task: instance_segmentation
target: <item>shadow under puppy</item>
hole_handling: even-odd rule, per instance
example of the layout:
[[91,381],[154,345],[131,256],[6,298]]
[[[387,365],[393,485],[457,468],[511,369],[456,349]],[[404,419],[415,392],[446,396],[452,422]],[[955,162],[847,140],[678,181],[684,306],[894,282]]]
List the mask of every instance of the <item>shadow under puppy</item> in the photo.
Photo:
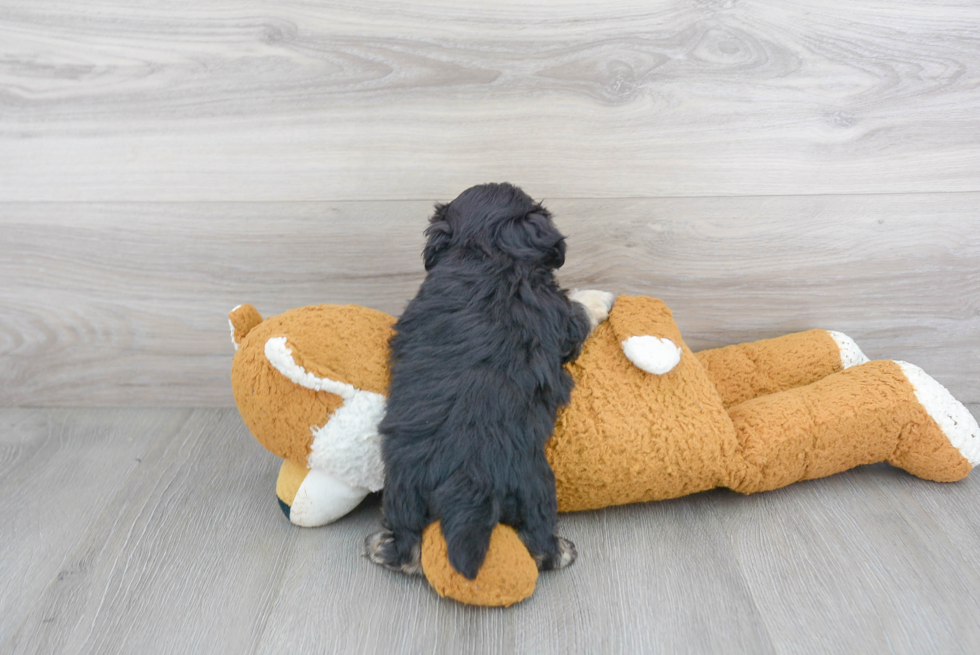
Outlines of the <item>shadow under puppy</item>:
[[499,521],[514,527],[542,571],[567,566],[577,557],[573,543],[554,535],[557,515],[555,479],[544,452],[560,407],[568,403],[574,382],[562,366],[576,357],[592,328],[607,317],[614,296],[597,291],[564,292],[553,275],[564,262],[564,236],[554,227],[550,213],[517,187],[506,183],[473,186],[447,205],[437,205],[427,230],[423,256],[427,277],[397,323],[391,343],[391,375],[386,414],[380,426],[385,474],[383,502],[385,529],[365,539],[366,554],[375,563],[411,574],[421,573],[420,556],[421,533],[428,524],[440,519],[452,566],[469,579],[475,578],[484,560],[492,531]]

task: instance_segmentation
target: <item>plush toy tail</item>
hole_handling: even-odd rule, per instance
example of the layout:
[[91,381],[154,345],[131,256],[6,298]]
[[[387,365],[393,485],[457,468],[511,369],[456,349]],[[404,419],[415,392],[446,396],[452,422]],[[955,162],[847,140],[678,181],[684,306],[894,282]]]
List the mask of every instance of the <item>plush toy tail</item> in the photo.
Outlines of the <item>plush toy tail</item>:
[[449,563],[468,580],[474,580],[484,562],[490,542],[490,538],[499,518],[499,510],[489,489],[477,484],[461,473],[457,473],[454,478],[447,481],[440,491],[437,501],[442,517],[442,530],[446,540]]
[[441,596],[450,598],[462,603],[481,606],[508,607],[532,595],[538,576],[537,565],[512,527],[498,524],[492,534],[488,551],[476,579],[468,580],[461,575],[449,564],[446,544],[438,522],[432,524],[424,531],[421,552],[421,558],[424,574],[435,591]]
[[244,338],[253,328],[263,322],[263,318],[259,312],[251,305],[246,303],[235,307],[228,315],[231,332],[232,341],[236,351]]

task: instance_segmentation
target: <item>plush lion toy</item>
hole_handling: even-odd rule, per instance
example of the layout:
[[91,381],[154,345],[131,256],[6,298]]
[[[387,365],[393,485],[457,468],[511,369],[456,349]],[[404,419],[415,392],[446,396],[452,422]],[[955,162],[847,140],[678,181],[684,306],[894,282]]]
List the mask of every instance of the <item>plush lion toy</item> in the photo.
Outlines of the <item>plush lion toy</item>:
[[[869,361],[846,334],[817,330],[695,353],[688,350],[666,304],[653,298],[620,296],[606,321],[593,330],[578,359],[567,366],[576,383],[569,405],[560,413],[546,453],[555,473],[559,510],[567,512],[672,498],[721,486],[747,494],[779,488],[797,481],[823,477],[860,465],[886,461],[926,480],[955,481],[965,477],[980,460],[980,428],[967,409],[923,370],[905,362]],[[360,306],[319,305],[295,309],[265,321],[251,305],[241,305],[229,315],[236,352],[232,369],[233,392],[244,421],[262,445],[283,459],[275,492],[289,521],[302,526],[324,525],[348,513],[369,493],[383,488],[383,470],[377,426],[383,415],[387,382],[387,345],[395,318]],[[425,531],[422,550],[423,572],[439,594],[470,604],[508,606],[532,594],[538,571],[513,529],[498,525],[479,576],[471,582],[450,567],[438,522]]]

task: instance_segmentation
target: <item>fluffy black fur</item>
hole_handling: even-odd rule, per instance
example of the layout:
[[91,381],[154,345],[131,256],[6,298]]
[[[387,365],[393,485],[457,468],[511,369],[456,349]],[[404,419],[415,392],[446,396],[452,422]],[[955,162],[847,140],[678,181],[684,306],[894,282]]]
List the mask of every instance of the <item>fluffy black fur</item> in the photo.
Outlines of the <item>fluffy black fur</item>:
[[391,341],[391,382],[385,419],[380,423],[386,479],[383,502],[387,530],[367,538],[369,557],[391,568],[416,574],[422,530],[431,522],[441,519],[451,565],[469,579],[475,578],[485,558],[491,532],[499,521],[515,528],[542,570],[567,565],[575,558],[574,545],[554,535],[557,507],[554,476],[543,452],[560,407],[569,401],[573,382],[561,366],[576,357],[591,328],[588,313],[559,287],[552,273],[564,263],[564,237],[554,226],[549,212],[511,184],[488,184],[470,188],[447,205],[438,205],[426,231],[427,241],[423,255],[428,277],[395,326],[396,334]]

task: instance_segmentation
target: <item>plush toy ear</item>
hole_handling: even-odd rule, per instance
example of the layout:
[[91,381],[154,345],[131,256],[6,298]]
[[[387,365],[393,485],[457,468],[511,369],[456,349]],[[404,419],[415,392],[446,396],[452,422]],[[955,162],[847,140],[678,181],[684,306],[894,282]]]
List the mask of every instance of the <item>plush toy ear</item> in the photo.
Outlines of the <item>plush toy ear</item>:
[[253,328],[262,323],[264,319],[261,315],[251,304],[246,303],[236,306],[229,314],[229,324],[231,331],[231,338],[236,351],[237,351],[242,341]]
[[446,218],[448,204],[436,204],[435,213],[431,218],[429,227],[424,231],[427,241],[423,251],[424,268],[427,272],[437,263],[450,244],[453,236],[452,229]]
[[639,368],[649,373],[662,375],[674,369],[681,359],[684,345],[680,332],[673,320],[671,312],[662,301],[647,297],[619,296],[609,318],[609,322],[621,343],[625,356]]
[[662,375],[672,371],[680,361],[682,354],[682,349],[667,338],[660,338],[650,335],[631,336],[621,343],[624,354],[635,366],[651,374]]
[[498,245],[505,252],[518,259],[538,262],[552,269],[560,268],[564,264],[566,248],[564,235],[553,225],[550,213],[538,204],[531,212],[525,215],[502,223],[498,235]]

